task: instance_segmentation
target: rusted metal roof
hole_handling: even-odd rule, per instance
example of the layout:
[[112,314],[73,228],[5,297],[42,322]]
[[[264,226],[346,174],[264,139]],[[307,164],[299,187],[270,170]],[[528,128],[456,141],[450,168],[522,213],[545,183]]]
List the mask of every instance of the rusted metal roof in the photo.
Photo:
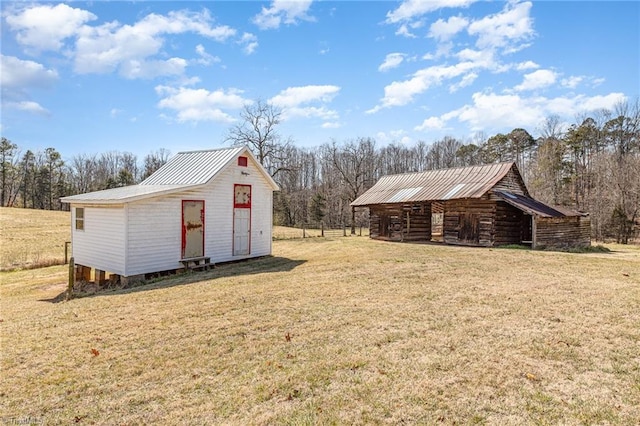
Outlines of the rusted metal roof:
[[513,162],[454,168],[384,176],[371,188],[350,204],[354,206],[364,206],[378,204],[399,203],[429,201],[439,201],[453,199],[480,198],[503,178],[515,166]]
[[230,160],[238,156],[247,148],[243,146],[231,148],[185,152],[179,152],[164,165],[139,185],[194,185],[207,183],[230,162]]
[[273,189],[278,190],[278,185],[258,162],[246,146],[229,148],[184,152],[178,153],[165,164],[149,177],[139,184],[130,186],[82,194],[61,198],[61,202],[68,203],[99,204],[119,204],[155,196],[164,195],[185,190],[195,189],[209,182],[213,179],[239,156],[244,155],[250,158]]
[[576,216],[582,216],[582,213],[566,208],[554,206],[550,206],[529,197],[504,191],[495,191],[504,201],[524,212],[528,214],[540,217],[553,217]]

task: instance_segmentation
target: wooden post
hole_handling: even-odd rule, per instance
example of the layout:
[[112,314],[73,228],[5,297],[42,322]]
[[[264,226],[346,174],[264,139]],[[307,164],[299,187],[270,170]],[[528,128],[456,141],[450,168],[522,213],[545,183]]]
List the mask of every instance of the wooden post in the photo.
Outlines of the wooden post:
[[343,236],[345,237],[347,236],[346,229],[346,224],[343,224]]
[[106,282],[106,273],[105,271],[96,269],[95,272],[95,281],[98,286],[101,286],[105,284]]
[[359,236],[362,236],[362,225],[360,225],[359,232]]
[[351,235],[355,235],[356,233],[355,226],[356,228],[355,221],[355,208],[356,207],[352,206],[351,213]]
[[323,237],[325,236],[324,231],[324,223],[322,220],[321,225],[321,236]]
[[306,225],[304,224],[303,223],[302,228],[303,238],[306,238],[306,234],[305,229]]
[[69,246],[71,243],[70,241],[66,241],[65,244],[65,251],[64,264],[68,264],[69,263],[68,260]]
[[75,270],[74,259],[72,256],[69,262],[69,270],[68,285],[66,297],[66,300],[70,300],[72,298],[74,285],[75,285]]

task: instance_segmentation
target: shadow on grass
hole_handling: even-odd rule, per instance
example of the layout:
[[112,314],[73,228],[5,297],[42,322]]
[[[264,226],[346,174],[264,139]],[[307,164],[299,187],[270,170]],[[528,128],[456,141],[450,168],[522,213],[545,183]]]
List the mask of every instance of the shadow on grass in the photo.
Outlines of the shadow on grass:
[[[179,273],[146,280],[135,286],[127,288],[106,288],[94,291],[74,294],[74,298],[121,295],[171,287],[222,278],[268,273],[289,272],[306,262],[306,260],[296,260],[280,257],[268,256],[264,257],[220,264],[208,271]],[[47,299],[39,299],[39,301],[54,303],[58,303],[66,300],[66,290],[53,298]],[[91,287],[96,287],[90,284]]]

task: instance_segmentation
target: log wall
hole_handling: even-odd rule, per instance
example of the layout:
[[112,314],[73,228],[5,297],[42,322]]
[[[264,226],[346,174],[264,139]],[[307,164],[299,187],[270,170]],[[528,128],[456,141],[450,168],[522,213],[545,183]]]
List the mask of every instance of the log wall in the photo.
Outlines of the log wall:
[[499,201],[496,205],[496,213],[494,227],[494,245],[520,244],[526,240],[531,240],[531,235],[529,229],[531,222],[531,216],[525,214],[520,210],[504,202]]
[[567,216],[558,218],[536,218],[535,235],[535,244],[534,248],[543,249],[547,248],[556,249],[563,249],[590,246],[590,234],[591,228],[589,216]]
[[492,199],[498,200],[499,198],[497,195],[493,194],[493,190],[504,191],[514,193],[522,195],[529,195],[523,180],[519,173],[516,172],[513,166],[509,171],[497,184],[493,186],[490,195]]
[[444,212],[443,229],[444,243],[451,244],[481,246],[490,246],[494,245],[493,231],[496,212],[496,202],[486,199],[480,199],[466,200],[463,199],[459,200],[451,200],[444,202]]
[[395,241],[429,241],[431,238],[431,207],[430,203],[420,203],[422,204],[388,205],[378,205],[370,206],[370,237],[376,239]]

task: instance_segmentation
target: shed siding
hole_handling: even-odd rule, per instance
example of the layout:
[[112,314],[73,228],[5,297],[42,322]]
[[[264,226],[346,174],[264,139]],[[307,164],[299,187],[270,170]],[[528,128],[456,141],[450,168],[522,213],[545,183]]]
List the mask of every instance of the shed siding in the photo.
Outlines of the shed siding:
[[186,196],[182,193],[153,199],[130,203],[129,208],[128,247],[127,271],[125,275],[129,276],[173,269],[177,269],[180,265],[181,247],[181,202],[182,198],[196,199]]
[[118,274],[125,274],[125,221],[126,215],[124,206],[112,207],[84,207],[84,230],[75,230],[75,223],[76,207],[83,207],[80,205],[72,205],[72,250],[75,263]]
[[[205,200],[205,255],[210,257],[212,262],[217,263],[271,254],[272,218],[272,207],[273,191],[254,163],[250,161],[247,167],[238,166],[234,161],[209,184],[198,189],[131,203],[129,207],[129,224],[128,239],[129,243],[127,275],[136,275],[180,268],[182,220],[182,200]],[[248,184],[252,186],[251,239],[251,250],[249,255],[233,256],[233,206],[234,184]]]
[[536,248],[564,249],[572,247],[586,247],[590,246],[590,218],[587,216],[567,216],[556,218],[536,218],[536,234],[535,238],[536,244]]
[[[217,262],[222,262],[254,257],[267,255],[271,254],[273,190],[262,176],[255,163],[250,160],[247,167],[239,166],[234,162],[216,178],[214,191],[206,198],[212,200],[205,206],[207,226],[205,233],[205,253]],[[251,185],[251,232],[250,255],[233,256],[233,201],[235,184]]]

